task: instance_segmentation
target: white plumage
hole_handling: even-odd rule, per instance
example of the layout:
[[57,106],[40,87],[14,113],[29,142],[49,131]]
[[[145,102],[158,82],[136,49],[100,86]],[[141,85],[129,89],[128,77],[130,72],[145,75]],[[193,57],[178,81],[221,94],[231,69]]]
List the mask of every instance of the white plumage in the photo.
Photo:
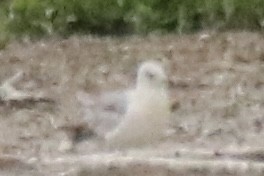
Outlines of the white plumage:
[[133,147],[148,144],[154,143],[161,139],[164,135],[164,133],[167,128],[168,119],[170,115],[170,108],[168,94],[167,81],[167,77],[160,63],[152,61],[148,61],[143,63],[140,67],[138,71],[136,88],[132,91],[128,98],[128,107],[127,111],[123,120],[117,127],[117,128],[110,132],[105,136],[106,141],[109,146],[118,148],[123,147]]

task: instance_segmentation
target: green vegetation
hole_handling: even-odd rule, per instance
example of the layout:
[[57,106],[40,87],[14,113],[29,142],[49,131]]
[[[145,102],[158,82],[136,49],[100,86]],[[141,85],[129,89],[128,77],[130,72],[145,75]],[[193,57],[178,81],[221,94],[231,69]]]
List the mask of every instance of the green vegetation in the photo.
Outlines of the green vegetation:
[[103,35],[106,34],[115,34],[120,35],[134,33],[146,34],[152,32],[164,33],[169,32],[182,33],[191,32],[203,29],[215,29],[219,30],[236,29],[263,30],[264,26],[264,0],[132,0],[39,0],[20,0],[6,1],[0,1],[0,18],[1,22],[0,29],[0,41],[5,41],[6,36],[14,36],[19,37],[27,35],[33,37],[43,36],[57,34],[55,35],[67,36],[73,33],[90,33]]

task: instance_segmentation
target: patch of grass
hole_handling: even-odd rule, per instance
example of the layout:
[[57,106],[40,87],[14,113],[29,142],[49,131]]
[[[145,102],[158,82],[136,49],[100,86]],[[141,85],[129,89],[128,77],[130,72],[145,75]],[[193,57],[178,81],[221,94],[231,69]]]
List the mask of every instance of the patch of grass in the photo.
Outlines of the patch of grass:
[[9,40],[9,36],[7,28],[7,24],[8,8],[8,1],[1,1],[0,4],[0,22],[1,20],[0,27],[0,50],[5,48]]
[[205,29],[215,29],[219,30],[236,29],[263,30],[264,26],[264,0],[201,0],[197,1],[193,0],[136,0],[132,1],[126,0],[58,0],[14,0],[12,1],[4,1],[0,3],[0,18],[3,22],[0,27],[0,31],[6,31],[15,36],[23,36],[28,35],[32,37],[59,34],[57,35],[67,36],[76,33],[90,33],[103,35],[106,34],[129,34],[134,33],[145,34],[153,32],[165,33],[169,32],[180,33],[185,33]]

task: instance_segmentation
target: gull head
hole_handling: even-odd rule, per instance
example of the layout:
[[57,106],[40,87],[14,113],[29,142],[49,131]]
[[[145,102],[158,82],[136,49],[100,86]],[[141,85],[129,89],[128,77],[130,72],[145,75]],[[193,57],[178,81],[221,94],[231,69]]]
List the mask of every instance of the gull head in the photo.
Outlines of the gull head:
[[159,62],[155,61],[147,61],[143,63],[142,63],[140,67],[139,68],[137,78],[137,88],[143,88],[141,87],[152,88],[160,88],[162,89],[167,88],[167,81],[168,83],[167,77],[163,68]]

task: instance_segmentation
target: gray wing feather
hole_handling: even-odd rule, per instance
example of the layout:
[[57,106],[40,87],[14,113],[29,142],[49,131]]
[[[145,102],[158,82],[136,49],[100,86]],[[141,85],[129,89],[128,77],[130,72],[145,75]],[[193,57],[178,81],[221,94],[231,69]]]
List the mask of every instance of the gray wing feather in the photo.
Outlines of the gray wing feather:
[[120,122],[127,110],[128,98],[130,91],[121,91],[105,92],[101,94],[97,95],[89,94],[85,92],[81,91],[79,91],[76,95],[77,99],[80,103],[82,111],[83,117],[95,131],[98,134],[103,136],[104,135],[108,132],[115,128]]

